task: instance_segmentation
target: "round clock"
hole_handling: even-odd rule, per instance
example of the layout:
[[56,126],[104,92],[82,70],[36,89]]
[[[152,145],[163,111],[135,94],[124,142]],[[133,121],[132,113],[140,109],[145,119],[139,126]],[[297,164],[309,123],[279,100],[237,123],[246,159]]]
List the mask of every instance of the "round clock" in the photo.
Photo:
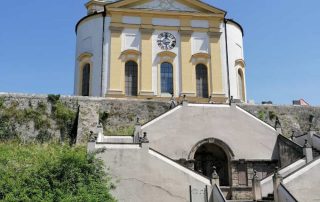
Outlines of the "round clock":
[[164,32],[158,35],[157,43],[159,47],[163,50],[169,50],[173,49],[176,45],[176,39],[173,34],[166,32]]

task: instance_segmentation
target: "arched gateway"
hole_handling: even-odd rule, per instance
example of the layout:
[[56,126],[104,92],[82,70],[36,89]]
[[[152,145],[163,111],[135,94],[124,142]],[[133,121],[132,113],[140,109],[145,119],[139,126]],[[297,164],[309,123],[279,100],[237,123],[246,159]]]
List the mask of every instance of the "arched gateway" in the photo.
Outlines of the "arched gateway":
[[230,175],[231,177],[230,168],[230,161],[234,155],[228,145],[221,141],[213,138],[209,138],[199,142],[194,146],[189,155],[189,159],[192,159],[194,162],[194,170],[210,178],[211,178],[214,170],[213,167],[216,167],[217,174],[219,175],[220,183],[221,186],[230,186]]

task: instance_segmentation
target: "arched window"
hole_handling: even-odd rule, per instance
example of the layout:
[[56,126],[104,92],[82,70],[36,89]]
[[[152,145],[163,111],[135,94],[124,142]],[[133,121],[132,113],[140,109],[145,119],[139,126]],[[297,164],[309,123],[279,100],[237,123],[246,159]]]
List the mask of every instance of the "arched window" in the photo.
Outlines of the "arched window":
[[242,73],[241,69],[238,69],[238,94],[239,98],[243,101],[245,101],[245,97],[244,86],[243,71]]
[[127,96],[137,96],[137,85],[138,81],[137,70],[138,66],[136,62],[132,61],[127,61],[125,65],[125,92]]
[[88,63],[84,65],[82,71],[82,88],[81,88],[82,90],[81,95],[84,96],[89,96],[90,92],[90,75],[91,71],[90,73],[91,68],[90,67],[90,63],[89,65]]
[[207,68],[206,66],[202,64],[198,64],[196,67],[196,81],[197,93],[197,97],[208,98],[208,79]]
[[172,64],[168,63],[169,62],[165,62],[161,64],[161,92],[164,93],[168,93],[173,94],[173,68]]

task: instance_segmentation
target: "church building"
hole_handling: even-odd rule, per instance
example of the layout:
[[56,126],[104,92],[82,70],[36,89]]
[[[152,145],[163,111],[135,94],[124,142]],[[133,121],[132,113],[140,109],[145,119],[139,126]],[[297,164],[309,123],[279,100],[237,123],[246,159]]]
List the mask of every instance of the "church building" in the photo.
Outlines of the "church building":
[[216,103],[226,103],[232,96],[234,100],[245,102],[246,98],[245,66],[243,48],[243,29],[238,23],[232,20],[226,19],[226,11],[217,8],[202,1],[195,0],[91,0],[86,5],[88,14],[77,23],[76,28],[77,40],[74,91],[74,95],[104,97],[135,97],[142,98],[177,97],[185,95],[190,99],[199,100],[209,98]]
[[[172,102],[167,111],[153,119],[139,121],[141,114],[137,114],[137,121],[131,125],[133,130],[127,135],[105,133],[108,126],[104,127],[98,115],[90,117],[92,132],[83,136],[92,136],[88,145],[88,152],[98,152],[97,157],[102,159],[115,187],[111,192],[118,201],[139,202],[225,202],[228,200],[278,202],[314,201],[318,197],[319,178],[314,177],[320,172],[320,135],[312,132],[290,139],[282,135],[280,123],[270,126],[243,109],[243,105],[238,102],[246,102],[245,66],[243,48],[243,28],[233,20],[226,19],[227,12],[199,0],[91,0],[85,5],[89,14],[79,21],[76,27],[77,39],[74,93],[81,96],[124,98],[158,99],[183,96],[183,102]],[[141,100],[123,99],[124,103],[134,102],[139,103]],[[312,188],[313,183],[315,188],[309,194],[306,188]],[[98,99],[105,103],[111,99]],[[146,105],[154,101],[143,100]],[[146,111],[157,110],[149,107]],[[124,104],[118,108],[126,109]],[[132,122],[135,117],[131,116]]]

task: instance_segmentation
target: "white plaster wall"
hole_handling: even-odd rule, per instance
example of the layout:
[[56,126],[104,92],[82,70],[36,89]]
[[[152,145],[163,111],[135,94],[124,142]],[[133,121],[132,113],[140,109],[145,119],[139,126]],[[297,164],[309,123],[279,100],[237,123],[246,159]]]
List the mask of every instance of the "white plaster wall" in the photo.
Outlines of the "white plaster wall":
[[209,28],[209,22],[206,20],[192,20],[191,22],[191,26],[197,28]]
[[98,17],[95,16],[87,19],[81,23],[78,27],[76,41],[76,57],[75,76],[75,80],[74,93],[77,94],[79,85],[79,64],[78,57],[83,53],[87,52],[93,55],[91,59],[92,63],[91,78],[91,96],[101,96],[101,70],[102,42],[102,38],[103,18],[100,14]]
[[107,92],[107,89],[109,89],[108,82],[109,84],[110,66],[110,52],[111,52],[110,48],[111,36],[111,32],[109,28],[111,20],[111,18],[110,17],[106,17],[105,20],[105,31],[104,47],[104,53],[103,70],[104,74],[102,82],[102,93],[103,97]]
[[130,16],[123,16],[122,21],[123,23],[128,24],[141,24],[141,19],[140,17]]
[[93,17],[86,20],[80,24],[78,28],[76,50],[76,57],[75,80],[75,89],[74,93],[76,94],[78,91],[79,84],[78,78],[79,62],[77,59],[82,53],[87,52],[93,54],[92,61],[93,65],[92,69],[93,73],[92,81],[91,86],[92,84],[92,96],[97,96],[104,95],[106,92],[108,82],[109,68],[110,42],[110,32],[109,28],[110,22],[110,18],[108,17],[105,18],[105,28],[104,53],[103,70],[104,76],[102,79],[102,91],[101,88],[101,58],[102,50],[101,52],[102,36],[102,26],[103,20],[102,15],[98,17]]
[[[237,76],[238,68],[235,63],[235,61],[239,59],[243,59],[244,61],[243,48],[243,38],[241,30],[238,26],[231,22],[230,22],[228,23],[227,24],[228,44],[229,62],[230,86],[231,96],[233,96],[235,100],[236,99],[242,99],[239,97],[238,88],[238,78]],[[244,75],[244,80],[245,78],[245,73]]]
[[228,78],[227,67],[226,50],[226,42],[225,31],[225,27],[224,23],[221,23],[220,26],[220,31],[222,32],[220,37],[220,41],[221,57],[222,72],[223,82],[223,90],[222,94],[223,92],[227,98],[228,96]]
[[193,32],[193,33],[191,37],[191,42],[192,54],[201,53],[209,53],[209,41],[208,34],[204,32]]
[[177,45],[176,43],[176,47],[169,51],[176,54],[176,56],[174,60],[175,76],[174,74],[175,95],[178,96],[180,95],[181,83],[181,74],[180,53],[180,35],[178,31],[166,30],[155,30],[152,36],[152,80],[153,86],[152,84],[153,92],[157,95],[161,95],[161,92],[158,92],[158,69],[159,59],[157,56],[157,54],[163,51],[158,45],[157,42],[158,35],[163,32],[168,32],[174,35],[176,39]]
[[122,51],[128,50],[131,49],[140,51],[140,45],[141,41],[140,32],[138,29],[124,29],[122,32]]
[[172,19],[160,18],[154,18],[152,19],[152,23],[153,25],[166,26],[180,26],[180,20],[176,19]]

